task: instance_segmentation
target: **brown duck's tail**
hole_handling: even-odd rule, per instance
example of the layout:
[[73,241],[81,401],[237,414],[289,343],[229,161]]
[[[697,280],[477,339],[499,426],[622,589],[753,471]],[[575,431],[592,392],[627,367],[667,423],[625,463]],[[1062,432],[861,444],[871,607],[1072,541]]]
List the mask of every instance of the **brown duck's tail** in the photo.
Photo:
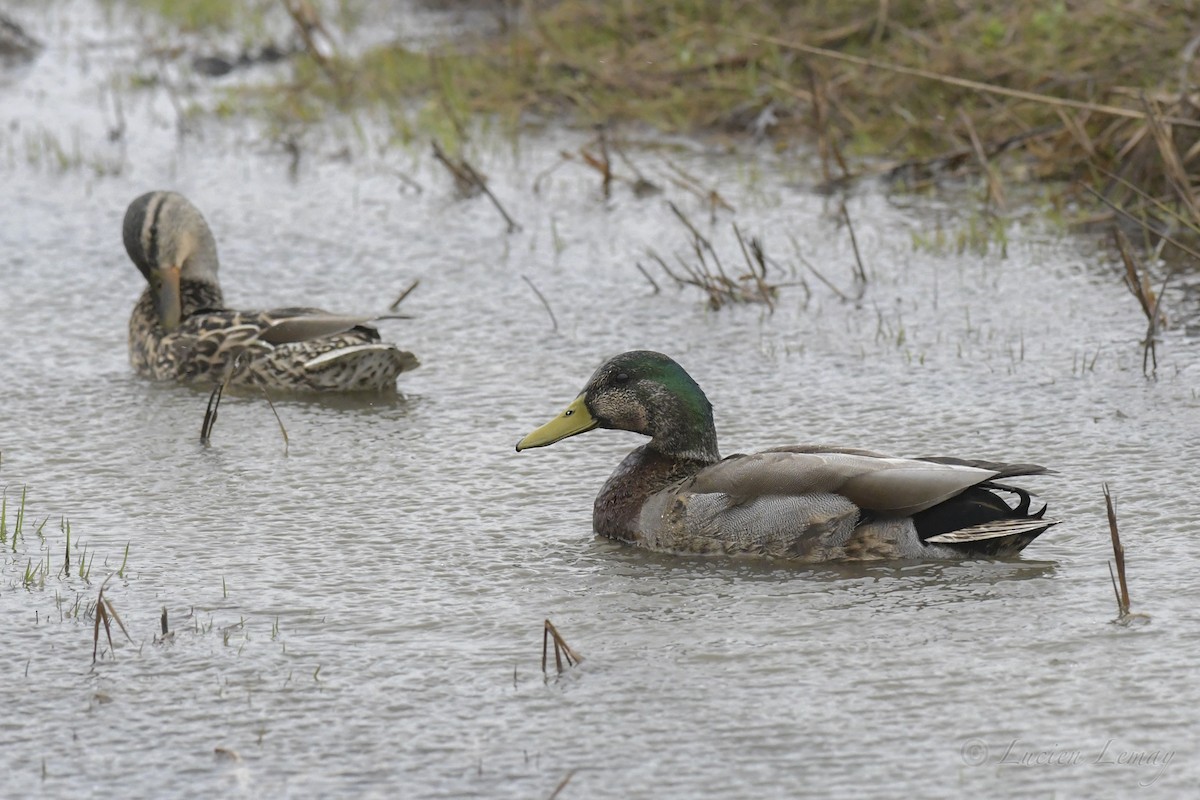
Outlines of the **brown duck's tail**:
[[381,391],[394,390],[397,376],[419,366],[419,361],[412,353],[398,349],[393,345],[381,343],[369,343],[334,349],[306,361],[303,366],[311,380],[322,388],[337,391]]

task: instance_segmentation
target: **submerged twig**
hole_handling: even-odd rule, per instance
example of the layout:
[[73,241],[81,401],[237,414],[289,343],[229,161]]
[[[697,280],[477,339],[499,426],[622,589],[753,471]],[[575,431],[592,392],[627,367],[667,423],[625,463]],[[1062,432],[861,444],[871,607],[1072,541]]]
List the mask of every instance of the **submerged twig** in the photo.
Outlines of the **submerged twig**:
[[568,667],[576,665],[582,661],[582,657],[572,650],[549,620],[545,618],[544,623],[543,639],[542,672],[546,672],[549,637],[553,637],[556,669],[560,675],[563,671],[563,658],[567,663]]
[[542,293],[531,280],[525,274],[520,276],[529,286],[542,303],[549,315],[552,323],[552,330],[557,332],[558,326],[557,321],[553,311],[548,301]]

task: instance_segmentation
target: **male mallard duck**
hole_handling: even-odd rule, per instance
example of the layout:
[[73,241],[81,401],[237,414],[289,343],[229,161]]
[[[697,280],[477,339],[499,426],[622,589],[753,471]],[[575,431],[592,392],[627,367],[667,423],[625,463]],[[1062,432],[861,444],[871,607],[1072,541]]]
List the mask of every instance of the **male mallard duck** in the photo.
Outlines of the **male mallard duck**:
[[[670,357],[654,352],[633,350],[603,363],[567,410],[517,443],[517,451],[544,446],[598,427],[628,430],[652,437],[628,455],[604,485],[594,504],[593,525],[597,534],[655,550],[683,553],[757,554],[803,561],[895,559],[955,559],[1016,554],[1055,522],[1043,518],[1045,507],[1031,514],[1029,492],[995,480],[1047,472],[1044,467],[1028,464],[1003,464],[947,458],[894,458],[862,450],[812,446],[786,446],[751,455],[719,456],[710,401],[688,373]],[[1015,508],[1004,501],[1003,494],[1017,498]]]
[[378,317],[336,315],[312,308],[288,308],[265,311],[237,311],[226,309],[217,276],[218,260],[215,239],[200,211],[179,193],[158,191],[142,195],[131,203],[124,218],[123,235],[125,250],[149,284],[139,299],[130,318],[129,349],[131,363],[139,374],[152,379],[211,385],[255,386],[287,392],[342,392],[394,390],[397,375],[419,365],[415,356],[381,340],[378,330],[367,323]]

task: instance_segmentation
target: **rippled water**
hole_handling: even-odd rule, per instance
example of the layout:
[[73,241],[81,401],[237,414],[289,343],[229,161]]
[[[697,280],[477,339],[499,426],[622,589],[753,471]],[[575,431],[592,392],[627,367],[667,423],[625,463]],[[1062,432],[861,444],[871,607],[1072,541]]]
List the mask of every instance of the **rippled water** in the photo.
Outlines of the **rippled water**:
[[[509,235],[486,200],[459,200],[427,152],[363,148],[347,161],[333,144],[315,143],[296,170],[247,123],[203,123],[178,142],[172,105],[161,88],[124,94],[125,142],[109,142],[114,80],[144,67],[121,19],[74,1],[33,16],[49,48],[32,68],[0,79],[0,366],[0,484],[7,487],[9,533],[21,487],[28,486],[26,533],[0,560],[0,748],[5,764],[0,796],[547,797],[570,775],[559,797],[1164,796],[1180,796],[1198,783],[1197,682],[1195,446],[1200,437],[1200,347],[1181,325],[1166,333],[1157,381],[1141,375],[1142,319],[1112,260],[1092,242],[1018,224],[985,254],[913,244],[961,230],[972,197],[896,197],[866,185],[847,200],[871,281],[860,302],[844,301],[801,266],[772,314],[757,306],[707,310],[698,291],[653,290],[634,266],[648,251],[687,254],[687,238],[660,196],[638,200],[625,185],[604,201],[594,174],[569,164],[533,181],[589,135],[567,131],[486,147],[475,157],[523,231]],[[1011,562],[806,568],[650,555],[593,538],[590,500],[636,436],[604,431],[518,456],[512,444],[571,400],[601,359],[638,346],[672,353],[709,392],[725,453],[791,442],[830,442],[892,451],[1040,461],[1059,473],[1035,482],[1059,524]],[[178,188],[204,209],[220,243],[226,299],[241,306],[311,303],[338,310],[381,310],[413,278],[422,282],[404,306],[416,319],[383,323],[386,334],[423,358],[394,404],[277,401],[289,446],[261,398],[227,398],[209,448],[197,440],[207,394],[138,380],[126,365],[126,319],[142,283],[119,244],[124,206],[141,191]],[[834,200],[817,194],[808,162],[753,149],[730,154],[687,142],[631,149],[632,158],[736,260],[731,219],[784,264],[797,265],[796,249],[844,292],[852,289],[853,255]],[[1112,486],[1125,539],[1134,605],[1151,623],[1115,626],[1102,483]],[[93,621],[86,609],[109,574],[106,592],[132,636],[91,664]],[[542,619],[550,618],[585,661],[556,679],[540,672]],[[718,190],[736,209],[710,226],[701,202],[670,182],[671,163]],[[74,551],[92,554],[90,582],[61,575],[66,517]],[[80,162],[61,166],[36,145],[50,133]],[[25,589],[24,573],[48,554],[51,574]],[[177,633],[169,644],[154,643],[164,606]],[[554,309],[558,330],[521,276],[534,281]]]

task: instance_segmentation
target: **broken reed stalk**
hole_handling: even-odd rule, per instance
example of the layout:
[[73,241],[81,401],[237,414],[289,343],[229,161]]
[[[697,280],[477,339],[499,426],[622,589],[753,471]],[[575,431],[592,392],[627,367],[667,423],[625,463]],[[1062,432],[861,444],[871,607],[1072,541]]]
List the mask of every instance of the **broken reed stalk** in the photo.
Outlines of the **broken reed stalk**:
[[548,301],[532,281],[526,275],[521,275],[522,280],[526,282],[541,302],[549,314],[552,324],[552,330],[556,332],[558,328],[557,320]]
[[101,585],[96,604],[93,636],[94,640],[93,653],[93,665],[97,660],[100,625],[103,624],[111,653],[115,661],[115,652],[112,641],[110,620],[115,621],[128,641],[133,642],[110,600],[104,597],[104,592],[111,574]]
[[604,126],[599,126],[596,142],[600,150],[600,157],[594,156],[586,147],[580,148],[580,156],[587,165],[599,172],[602,178],[602,191],[605,199],[609,199],[611,195],[611,188],[613,177],[611,160],[609,155],[607,138]]
[[668,158],[663,158],[664,163],[677,175],[668,179],[678,187],[692,194],[702,201],[709,204],[713,220],[715,223],[715,213],[719,208],[736,214],[736,210],[731,204],[725,200],[715,188],[707,188],[703,186],[698,178],[690,174]]
[[283,438],[285,446],[284,456],[288,455],[289,441],[288,434],[285,427],[269,394],[264,386],[260,386],[263,395],[267,401],[270,408],[277,422]]
[[432,143],[434,156],[451,174],[454,179],[457,190],[465,197],[473,196],[481,190],[478,185],[460,164],[452,161],[442,148],[437,140],[433,140]]
[[635,262],[636,267],[652,286],[654,290],[654,294],[659,294],[661,290],[658,284],[640,263],[641,262]]
[[437,141],[433,139],[432,143],[435,158],[449,170],[454,178],[459,191],[468,196],[481,192],[486,195],[507,223],[507,233],[512,233],[522,230],[521,226],[511,217],[488,187],[486,181],[478,171],[466,160],[460,158],[457,163],[450,159]]
[[856,277],[864,287],[868,282],[854,227],[846,205],[843,201],[839,206],[846,224],[855,257],[856,267]]
[[733,229],[740,248],[749,270],[749,274],[755,282],[761,297],[772,313],[774,309],[774,304],[771,296],[773,289],[765,282],[766,270],[765,256],[760,241],[756,238],[752,238],[748,247],[739,227],[734,222]]
[[563,659],[565,658],[568,666],[574,666],[582,661],[582,657],[572,650],[549,620],[545,618],[544,623],[543,638],[542,671],[546,672],[548,648],[548,642],[551,637],[554,643],[554,650],[556,669],[560,675],[563,671]]
[[228,380],[217,385],[210,394],[200,434],[200,443],[207,446],[210,442],[211,432],[215,424],[221,397]]
[[404,300],[418,287],[420,282],[419,279],[414,279],[408,287],[404,289],[396,299],[390,304],[389,309],[391,311],[395,311]]
[[[692,237],[691,249],[696,261],[694,266],[677,253],[673,255],[683,271],[683,277],[671,270],[664,259],[649,249],[646,254],[659,264],[666,274],[678,284],[696,286],[707,293],[709,306],[715,310],[729,303],[762,302],[774,311],[774,299],[778,287],[766,282],[767,260],[760,240],[755,237],[747,239],[735,223],[732,227],[749,272],[731,279],[712,241],[702,234],[685,214],[673,203],[668,201],[668,206]],[[638,263],[638,267],[658,292],[658,286]]]
[[[1128,239],[1119,228],[1113,227],[1114,244],[1120,255],[1125,266],[1124,283],[1138,301],[1147,320],[1147,331],[1143,343],[1143,374],[1148,376],[1157,372],[1157,359],[1156,346],[1161,318],[1160,314],[1161,292],[1156,295],[1150,284],[1148,276],[1144,274],[1132,252]],[[1147,371],[1148,364],[1152,364],[1152,369]],[[1165,279],[1163,289],[1167,288]]]
[[555,800],[572,779],[577,770],[571,769],[564,777],[555,788],[547,800]]
[[[789,240],[792,244],[793,250],[798,261],[810,271],[816,278],[836,295],[841,301],[848,302],[852,299],[843,292],[831,281],[824,276],[803,254],[798,241],[793,234],[789,234]],[[860,289],[865,291],[865,286],[860,284]]]
[[1112,562],[1109,563],[1110,577],[1113,581],[1113,586],[1118,606],[1120,619],[1124,619],[1130,616],[1130,601],[1126,578],[1124,552],[1119,535],[1115,512],[1110,492],[1106,482],[1103,487],[1111,538],[1116,566],[1116,575],[1114,579]]

